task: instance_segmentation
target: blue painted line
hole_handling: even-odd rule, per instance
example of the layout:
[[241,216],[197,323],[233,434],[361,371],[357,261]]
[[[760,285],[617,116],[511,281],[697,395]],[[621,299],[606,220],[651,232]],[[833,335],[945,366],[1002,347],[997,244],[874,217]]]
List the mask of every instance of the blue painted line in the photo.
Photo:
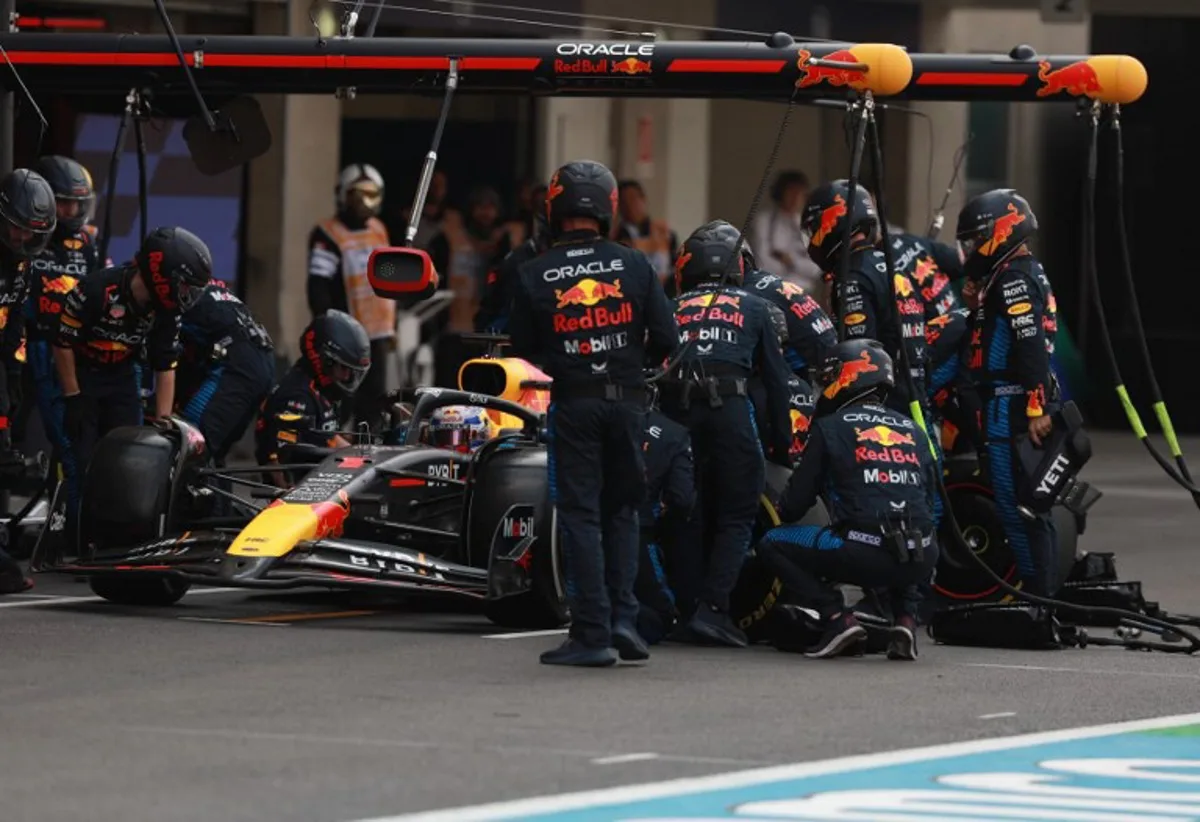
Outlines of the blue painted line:
[[761,822],[768,820],[841,820],[845,822],[970,822],[974,820],[1035,820],[1047,822],[1200,822],[1200,713],[996,739],[985,739],[907,750],[447,810],[374,819],[368,822],[480,822],[487,820],[690,822],[725,819]]

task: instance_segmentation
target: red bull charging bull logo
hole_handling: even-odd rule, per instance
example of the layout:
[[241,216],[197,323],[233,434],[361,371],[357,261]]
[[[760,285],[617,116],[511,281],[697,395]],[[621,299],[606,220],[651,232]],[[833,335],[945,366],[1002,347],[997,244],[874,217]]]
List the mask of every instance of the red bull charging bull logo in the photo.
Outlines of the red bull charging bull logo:
[[612,63],[612,72],[630,75],[646,74],[651,73],[652,67],[650,62],[630,57],[623,60]]
[[555,296],[557,300],[557,308],[561,309],[570,306],[593,306],[605,300],[616,298],[623,298],[620,279],[617,279],[611,284],[589,278],[585,278],[566,290],[555,290]]
[[1073,96],[1085,96],[1093,99],[1104,90],[1095,68],[1085,60],[1073,63],[1053,71],[1050,61],[1043,60],[1039,62],[1038,80],[1044,84],[1037,92],[1038,97],[1050,96],[1064,92]]
[[913,285],[907,276],[903,274],[894,274],[894,289],[897,295],[904,298],[911,297],[914,293]]
[[[823,65],[819,66],[812,64],[813,55],[809,50],[799,49],[797,56],[797,65],[801,75],[794,85],[802,89],[825,83],[835,87],[849,87],[861,90],[867,82],[866,74],[860,69],[846,69]],[[851,50],[841,49],[832,52],[818,59],[826,61],[855,64],[860,62]]]
[[52,278],[43,278],[43,282],[42,289],[44,293],[64,295],[70,293],[74,288],[77,282],[75,278],[63,275]]
[[1017,225],[1024,222],[1026,218],[1016,207],[1013,203],[1009,203],[1007,213],[997,218],[994,222],[992,237],[980,245],[979,252],[982,256],[991,256],[1008,241]]
[[842,364],[837,378],[826,386],[823,393],[826,398],[832,399],[842,390],[851,386],[858,378],[860,374],[878,371],[878,367],[870,361],[870,356],[867,351],[863,351],[859,359],[847,361]]
[[884,425],[878,425],[865,429],[855,428],[857,441],[877,444],[886,448],[902,444],[915,445],[915,441],[912,435],[901,433]]
[[848,211],[844,198],[839,194],[834,196],[834,204],[824,209],[820,217],[820,223],[816,230],[812,233],[811,244],[817,247],[821,247],[830,234],[836,229],[839,220],[846,215]]

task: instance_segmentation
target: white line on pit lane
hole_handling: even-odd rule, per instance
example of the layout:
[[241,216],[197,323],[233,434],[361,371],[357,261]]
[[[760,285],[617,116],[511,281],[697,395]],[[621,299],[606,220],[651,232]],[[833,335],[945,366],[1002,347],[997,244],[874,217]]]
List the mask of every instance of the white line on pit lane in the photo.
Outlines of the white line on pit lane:
[[1097,675],[1136,676],[1193,680],[1200,679],[1200,675],[1194,674],[1132,670],[1113,670],[1079,669],[1074,668],[986,663],[956,663],[960,667],[964,667],[1057,673],[1072,673],[1092,676]]
[[495,820],[514,820],[569,811],[594,810],[594,818],[623,818],[612,810],[619,804],[687,796],[693,794],[745,788],[775,782],[858,771],[952,757],[1011,750],[1122,733],[1168,728],[1200,722],[1200,714],[1187,714],[1005,737],[972,740],[917,748],[692,777],[618,787],[503,801],[481,805],[357,819],[352,822],[491,822]]
[[[0,602],[0,608],[11,608],[30,607],[60,604],[98,602],[107,601],[100,596],[87,596],[69,597],[53,597],[15,602]],[[186,597],[190,597],[222,593],[234,592],[240,590],[236,588],[206,588],[189,592]]]
[[986,714],[978,716],[977,718],[983,720],[988,720],[1004,718],[1016,716],[1016,712],[1002,712]]
[[542,630],[522,632],[515,632],[484,635],[480,638],[489,639],[496,639],[503,640],[555,636],[567,634],[567,629],[552,629],[548,630]]
[[634,753],[596,758],[591,760],[592,764],[601,765],[629,763],[643,761],[652,760],[660,758],[660,754],[649,752]]

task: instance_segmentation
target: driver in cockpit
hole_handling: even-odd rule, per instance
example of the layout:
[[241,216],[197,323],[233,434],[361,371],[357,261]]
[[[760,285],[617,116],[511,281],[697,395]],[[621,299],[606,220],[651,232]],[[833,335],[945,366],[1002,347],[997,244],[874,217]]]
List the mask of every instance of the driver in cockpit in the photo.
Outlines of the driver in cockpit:
[[438,408],[431,415],[430,419],[422,428],[422,441],[432,446],[467,453],[471,453],[496,435],[496,427],[484,408],[477,406],[451,405]]

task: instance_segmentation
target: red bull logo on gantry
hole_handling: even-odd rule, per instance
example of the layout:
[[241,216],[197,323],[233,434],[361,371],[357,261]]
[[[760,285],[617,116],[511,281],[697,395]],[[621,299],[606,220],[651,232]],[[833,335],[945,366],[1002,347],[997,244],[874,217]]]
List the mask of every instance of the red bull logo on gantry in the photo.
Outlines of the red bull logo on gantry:
[[620,61],[615,61],[612,65],[612,72],[630,75],[646,74],[651,73],[652,67],[650,62],[630,57]]
[[[865,86],[867,79],[865,72],[859,69],[845,69],[822,65],[818,66],[811,63],[813,56],[809,50],[800,49],[797,54],[797,66],[800,71],[800,77],[795,84],[797,88],[806,88],[823,83],[836,87],[843,87],[847,86],[860,90]],[[817,59],[828,61],[855,64],[860,62],[850,49],[839,49]]]

